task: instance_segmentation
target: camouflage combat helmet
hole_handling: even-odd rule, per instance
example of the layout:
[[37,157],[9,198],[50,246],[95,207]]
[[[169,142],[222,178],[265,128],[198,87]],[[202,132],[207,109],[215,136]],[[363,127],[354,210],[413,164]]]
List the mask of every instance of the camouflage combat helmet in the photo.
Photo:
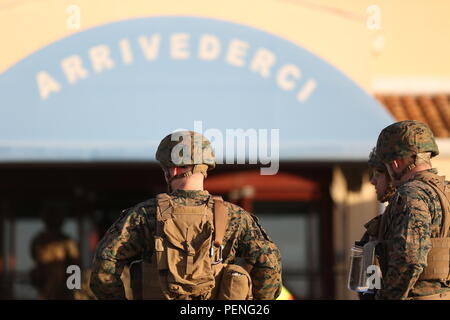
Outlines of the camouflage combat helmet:
[[376,148],[373,148],[369,155],[368,164],[369,168],[377,170],[381,172],[386,172],[386,168],[383,163],[379,158],[376,152]]
[[421,153],[430,152],[432,157],[438,155],[439,151],[432,132],[430,128],[426,124],[413,120],[405,120],[390,125],[382,130],[378,138],[376,149],[378,157],[382,162],[387,163],[391,162],[396,159],[405,158]]
[[159,144],[156,154],[156,158],[160,163],[161,167],[166,171],[169,167],[176,167],[193,166],[192,171],[187,173],[181,174],[176,176],[171,179],[188,176],[197,172],[201,172],[206,177],[206,171],[214,168],[215,164],[214,153],[210,141],[202,135],[193,131],[179,131],[168,135]]

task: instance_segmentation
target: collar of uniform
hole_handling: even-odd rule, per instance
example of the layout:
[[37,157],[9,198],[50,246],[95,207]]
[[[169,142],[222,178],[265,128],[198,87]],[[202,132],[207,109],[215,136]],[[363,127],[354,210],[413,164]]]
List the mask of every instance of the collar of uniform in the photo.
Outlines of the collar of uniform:
[[209,196],[209,192],[205,190],[181,190],[179,189],[174,191],[169,195],[177,197],[193,198],[204,197]]
[[400,186],[410,181],[416,180],[420,180],[422,179],[424,175],[431,173],[437,175],[438,173],[437,169],[433,168],[429,169],[417,172],[412,177],[405,181],[398,184],[398,186]]
[[431,173],[436,175],[438,174],[438,170],[436,168],[433,168],[429,169],[417,172],[410,180],[415,180],[419,178],[424,174]]
[[421,178],[425,175],[423,174],[431,173],[436,175],[438,174],[438,170],[434,168],[433,168],[425,170],[421,171],[420,171],[414,174],[412,177],[405,181],[401,182],[398,181],[394,183],[395,187],[397,187],[397,188],[403,185],[408,182],[415,180],[421,180]]

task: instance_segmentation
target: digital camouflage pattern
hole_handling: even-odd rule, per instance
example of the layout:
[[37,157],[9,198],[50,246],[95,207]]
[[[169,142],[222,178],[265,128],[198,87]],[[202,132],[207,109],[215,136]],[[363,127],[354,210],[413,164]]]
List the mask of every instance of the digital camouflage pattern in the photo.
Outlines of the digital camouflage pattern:
[[362,239],[360,240],[364,242],[364,244],[370,241],[374,241],[378,239],[380,224],[382,216],[382,214],[380,214],[370,220],[365,224],[364,225],[364,229],[365,227],[366,231]]
[[396,159],[405,158],[420,153],[431,152],[432,156],[433,157],[439,154],[439,151],[432,132],[430,128],[425,124],[414,120],[407,120],[395,123],[383,129],[378,138],[376,149],[380,160],[385,163],[389,163]]
[[161,141],[156,153],[156,159],[160,162],[161,166],[168,168],[170,167],[205,164],[208,165],[209,169],[213,169],[215,165],[214,153],[210,141],[201,134],[191,131],[180,131],[168,135]]
[[[154,249],[153,235],[155,231],[156,213],[156,199],[150,199],[122,212],[121,216],[113,225],[99,243],[94,259],[90,287],[98,299],[125,299],[124,288],[120,276],[124,267],[134,261],[142,259],[146,262],[150,262]],[[279,250],[260,225],[257,218],[239,207],[228,202],[223,202],[228,210],[229,223],[224,239],[224,263],[233,263],[237,257],[243,257],[245,261],[253,266],[251,273],[254,299],[275,299],[281,291],[281,259]],[[210,196],[207,191],[191,191],[177,190],[170,194],[173,202],[180,205],[194,206],[204,204]]]
[[442,209],[437,193],[423,181],[437,177],[437,169],[431,169],[416,173],[414,177],[398,186],[396,192],[391,200],[382,217],[380,229],[380,238],[385,244],[379,258],[383,275],[382,289],[377,292],[376,299],[404,299],[415,296],[424,296],[442,293],[449,290],[448,284],[442,283],[440,281],[418,280],[419,276],[427,265],[427,255],[431,248],[431,238],[439,237],[439,234],[443,219]]

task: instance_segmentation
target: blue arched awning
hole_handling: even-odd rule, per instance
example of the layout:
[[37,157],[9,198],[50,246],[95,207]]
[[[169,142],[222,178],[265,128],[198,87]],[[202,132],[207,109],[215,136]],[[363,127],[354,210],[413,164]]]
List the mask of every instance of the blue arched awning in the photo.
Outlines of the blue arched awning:
[[360,160],[366,158],[380,130],[394,120],[376,101],[333,66],[300,46],[269,33],[234,23],[195,17],[152,17],[112,23],[84,31],[56,42],[34,53],[10,68],[0,76],[0,161],[57,161],[154,160],[154,154],[160,140],[171,131],[181,128],[201,130],[208,135],[222,136],[223,140],[236,129],[242,129],[250,136],[254,133],[259,141],[279,137],[279,155],[281,160]]

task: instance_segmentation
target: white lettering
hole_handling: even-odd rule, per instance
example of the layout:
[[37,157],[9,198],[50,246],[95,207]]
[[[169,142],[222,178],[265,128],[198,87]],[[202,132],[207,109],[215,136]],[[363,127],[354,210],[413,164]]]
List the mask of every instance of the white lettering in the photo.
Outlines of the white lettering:
[[83,68],[81,58],[77,55],[73,55],[66,58],[61,62],[61,66],[68,82],[71,84],[75,84],[78,80],[83,79],[84,79],[88,76],[88,72],[87,70]]
[[81,10],[79,6],[75,5],[71,5],[66,9],[66,13],[71,15],[67,18],[66,24],[68,29],[71,30],[75,30],[73,29],[79,30],[81,26]]
[[160,41],[161,39],[160,34],[156,33],[151,36],[150,40],[148,39],[144,36],[139,36],[138,41],[145,56],[147,60],[155,60],[158,56],[160,45]]
[[298,101],[302,102],[302,103],[306,101],[310,96],[313,92],[317,86],[317,84],[315,80],[313,79],[311,79],[307,81],[307,82],[301,89],[298,93],[297,97]]
[[236,39],[232,40],[231,39],[226,57],[226,62],[234,66],[241,67],[245,66],[245,60],[243,59],[246,55],[246,51],[249,47],[249,43]]
[[215,160],[217,164],[223,164],[224,157],[223,148],[223,136],[220,130],[213,128],[209,128],[211,129],[207,129],[204,133],[204,136],[210,141],[214,151],[215,156]]
[[191,36],[187,33],[176,33],[171,36],[170,43],[171,43],[171,47],[170,53],[173,59],[188,59],[190,55],[190,53],[188,50],[188,41],[190,37]]
[[[181,166],[194,164],[193,163],[191,156],[192,155],[190,145],[191,147],[191,140],[190,136],[182,136],[182,132],[175,132],[171,134],[171,141],[177,141],[185,143],[177,143],[173,148],[171,152],[171,160],[173,164]],[[186,139],[186,141],[183,140]]]
[[41,71],[36,75],[36,79],[39,90],[40,96],[42,100],[46,100],[52,91],[53,92],[59,92],[61,89],[61,85],[46,72],[45,71]]
[[276,60],[276,56],[270,51],[266,49],[262,48],[261,48],[256,51],[256,52],[250,66],[250,70],[254,72],[259,72],[259,73],[262,77],[267,78],[270,76],[270,68],[272,67]]
[[71,265],[67,267],[66,272],[68,274],[72,274],[67,278],[66,285],[69,290],[77,289],[81,289],[81,271],[79,266],[75,265]]
[[[267,130],[263,129],[259,129],[259,159],[261,163],[265,165],[271,163],[270,167],[263,167],[260,169],[261,175],[273,175],[277,173],[279,169],[279,129],[271,129],[271,136],[270,147],[269,149],[268,143]],[[268,154],[269,150],[270,149],[270,157]]]
[[276,82],[280,88],[287,91],[289,90],[293,90],[295,86],[295,82],[290,79],[298,79],[301,77],[301,73],[298,67],[294,65],[290,64],[286,65],[285,65],[279,69]]
[[366,285],[367,285],[369,289],[381,289],[381,279],[382,275],[381,270],[378,265],[371,265],[367,267],[366,273],[370,275],[367,278]]
[[[250,164],[257,164],[259,159],[260,163],[264,165],[270,164],[270,167],[264,167],[260,170],[262,175],[272,175],[277,173],[279,169],[279,129],[271,129],[270,134],[271,134],[270,141],[268,135],[268,129],[226,129],[225,138],[220,129],[211,128],[203,132],[203,122],[198,120],[194,122],[194,132],[200,133],[210,141],[215,154],[217,164],[223,164],[224,154],[226,164],[245,164],[248,158]],[[188,130],[179,128],[171,134],[171,140],[175,142],[172,149],[171,160],[176,165],[186,165],[193,164],[192,159],[196,161],[196,156],[192,154],[190,136],[182,136],[182,133]],[[208,157],[211,155],[205,154],[201,154],[199,148],[194,147],[194,152]],[[180,138],[188,140],[181,144]],[[196,147],[201,142],[194,140]]]
[[101,72],[106,69],[112,69],[115,65],[114,61],[111,59],[110,54],[110,50],[108,46],[104,45],[99,45],[94,47],[89,50],[89,53],[94,71],[98,73]]
[[199,53],[198,55],[200,59],[209,61],[212,60],[216,59],[220,53],[221,44],[219,39],[215,36],[211,35],[204,35],[200,38],[199,45]]
[[123,63],[128,65],[129,63],[130,65],[133,61],[133,55],[131,51],[130,44],[128,40],[128,39],[125,38],[120,40],[119,45],[121,53]]
[[366,22],[366,25],[369,30],[377,30],[381,29],[381,8],[377,5],[371,5],[367,8],[366,13],[369,15]]
[[214,307],[206,307],[196,306],[192,306],[189,304],[188,303],[186,307],[181,307],[180,314],[183,315],[207,315],[207,316],[209,319],[212,315],[214,311]]
[[[245,164],[246,162],[247,146],[249,150],[248,155],[249,160],[249,164],[257,164],[257,154],[258,140],[257,133],[255,129],[248,129],[245,131],[242,129],[226,129],[227,140],[227,156],[227,163],[234,163],[234,143],[236,137],[237,143],[237,155],[236,153],[237,160],[237,164]],[[249,143],[247,144],[247,139],[248,137]]]

